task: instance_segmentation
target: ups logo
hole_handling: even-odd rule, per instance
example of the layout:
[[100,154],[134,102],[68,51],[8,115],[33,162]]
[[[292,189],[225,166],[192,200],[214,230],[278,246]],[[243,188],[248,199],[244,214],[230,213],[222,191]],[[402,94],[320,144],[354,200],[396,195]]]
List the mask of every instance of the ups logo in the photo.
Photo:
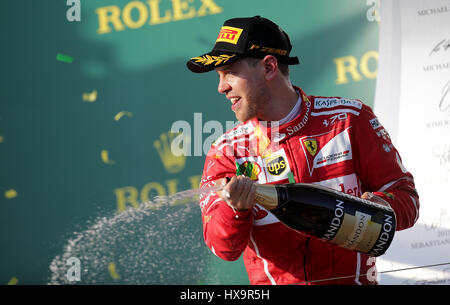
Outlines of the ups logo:
[[266,163],[267,168],[269,173],[273,175],[278,175],[282,174],[285,170],[287,166],[286,167],[286,162],[283,156],[278,156],[272,159],[267,162]]

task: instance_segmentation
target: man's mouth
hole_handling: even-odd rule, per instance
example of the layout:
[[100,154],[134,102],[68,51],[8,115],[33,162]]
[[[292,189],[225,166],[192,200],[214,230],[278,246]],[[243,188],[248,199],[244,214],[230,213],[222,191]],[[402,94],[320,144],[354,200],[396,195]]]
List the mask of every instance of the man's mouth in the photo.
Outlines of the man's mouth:
[[241,99],[240,97],[232,97],[233,98],[230,98],[231,103],[232,101],[232,107],[231,107],[234,112],[240,103]]

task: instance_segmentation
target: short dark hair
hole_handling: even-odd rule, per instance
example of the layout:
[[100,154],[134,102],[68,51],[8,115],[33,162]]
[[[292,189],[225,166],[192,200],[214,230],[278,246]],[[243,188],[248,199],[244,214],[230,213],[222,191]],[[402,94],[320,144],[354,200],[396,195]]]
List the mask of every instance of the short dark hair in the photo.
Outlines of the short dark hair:
[[289,65],[280,63],[278,65],[279,69],[283,75],[288,77],[289,75]]
[[[289,76],[289,66],[286,64],[285,64],[278,62],[278,67],[282,74],[287,77]],[[250,66],[255,67],[257,64],[261,59],[262,58],[249,57],[247,57],[245,58]]]

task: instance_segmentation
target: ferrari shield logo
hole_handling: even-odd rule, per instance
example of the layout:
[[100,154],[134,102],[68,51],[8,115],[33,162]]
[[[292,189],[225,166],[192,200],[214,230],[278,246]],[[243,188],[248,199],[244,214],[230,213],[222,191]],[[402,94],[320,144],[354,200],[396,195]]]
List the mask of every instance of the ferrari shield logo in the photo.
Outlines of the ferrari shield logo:
[[318,144],[317,146],[317,141],[314,139],[304,139],[303,142],[305,146],[311,155],[314,157],[317,152]]

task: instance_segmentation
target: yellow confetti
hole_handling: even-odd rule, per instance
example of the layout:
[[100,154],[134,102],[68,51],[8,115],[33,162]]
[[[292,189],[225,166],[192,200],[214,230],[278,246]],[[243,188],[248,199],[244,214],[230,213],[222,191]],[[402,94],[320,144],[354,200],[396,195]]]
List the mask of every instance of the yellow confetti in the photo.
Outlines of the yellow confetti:
[[112,164],[116,163],[114,161],[109,159],[109,152],[106,150],[102,150],[101,153],[101,158],[104,163],[108,164]]
[[19,280],[15,277],[12,277],[7,284],[8,285],[15,285],[17,284]]
[[88,93],[83,93],[82,97],[83,99],[83,101],[88,102],[95,102],[97,98],[97,90],[92,91],[94,92]]
[[17,194],[16,190],[12,189],[5,191],[4,194],[6,198],[11,199],[17,197],[18,194]]
[[118,113],[117,113],[114,118],[115,121],[118,121],[119,120],[124,116],[132,117],[134,115],[130,112],[126,111],[122,111]]
[[0,136],[0,143],[3,143],[4,141],[4,137],[2,136]]
[[117,273],[116,270],[116,266],[114,262],[110,262],[112,263],[109,263],[108,268],[109,273],[112,279],[113,278],[115,280],[120,279],[120,277]]

